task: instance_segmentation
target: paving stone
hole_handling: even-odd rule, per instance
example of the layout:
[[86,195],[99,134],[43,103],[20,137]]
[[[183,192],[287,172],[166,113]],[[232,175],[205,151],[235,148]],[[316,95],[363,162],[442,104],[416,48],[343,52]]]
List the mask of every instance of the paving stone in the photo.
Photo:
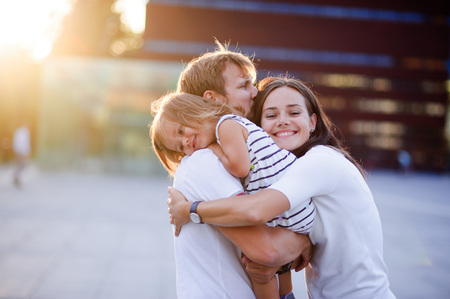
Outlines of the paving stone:
[[[0,299],[119,299],[176,298],[175,283],[175,267],[172,229],[168,221],[166,201],[167,197],[167,186],[172,183],[166,176],[154,177],[91,174],[72,172],[44,172],[33,166],[28,170],[22,188],[18,189],[11,184],[12,167],[0,167]],[[374,171],[368,177],[368,182],[379,210],[384,234],[385,259],[389,269],[391,288],[398,298],[418,299],[425,298],[446,298],[450,292],[450,260],[447,255],[450,250],[450,176],[416,173],[401,175],[391,171]],[[293,274],[294,290],[297,298],[307,298],[304,283],[303,272]]]

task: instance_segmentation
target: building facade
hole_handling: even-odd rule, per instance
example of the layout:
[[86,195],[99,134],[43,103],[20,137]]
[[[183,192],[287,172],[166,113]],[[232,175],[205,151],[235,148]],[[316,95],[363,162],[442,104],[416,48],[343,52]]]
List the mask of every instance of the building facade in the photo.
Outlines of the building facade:
[[445,85],[448,77],[447,63],[449,56],[449,35],[448,12],[444,1],[429,1],[415,4],[404,1],[382,1],[364,2],[348,0],[325,0],[306,3],[298,1],[174,0],[150,0],[147,6],[147,21],[144,36],[144,46],[139,57],[144,59],[185,63],[205,52],[214,50],[214,37],[221,42],[230,42],[230,49],[236,47],[245,54],[253,55],[258,69],[258,80],[270,75],[287,74],[310,84],[330,117],[340,130],[351,153],[367,168],[397,168],[399,164],[399,153],[408,154],[411,158],[414,169],[421,170],[444,171],[447,167],[448,146],[445,133],[446,119],[448,108],[448,92]]

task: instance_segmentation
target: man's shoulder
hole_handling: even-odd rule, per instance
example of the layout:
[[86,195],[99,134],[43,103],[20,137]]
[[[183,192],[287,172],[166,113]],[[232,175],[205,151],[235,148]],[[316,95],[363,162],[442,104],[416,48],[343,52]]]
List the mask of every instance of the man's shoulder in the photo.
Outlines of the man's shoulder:
[[184,168],[189,168],[191,172],[192,170],[201,171],[207,170],[210,168],[216,168],[221,166],[220,160],[218,158],[211,150],[207,149],[196,150],[191,156],[186,156],[182,159],[177,171]]
[[210,179],[226,171],[218,158],[211,150],[207,149],[203,149],[194,152],[191,156],[186,156],[182,159],[180,164],[175,174],[175,178],[186,180],[194,181]]
[[187,156],[184,158],[187,158],[192,161],[194,161],[206,159],[210,159],[217,160],[218,158],[213,152],[212,150],[208,149],[202,149],[195,151],[191,156]]
[[181,162],[176,172],[174,182],[174,186],[181,191],[188,199],[193,198],[201,198],[204,200],[212,200],[223,197],[227,197],[242,192],[242,186],[239,180],[227,172],[216,155],[209,149],[195,151],[193,155],[184,157]]

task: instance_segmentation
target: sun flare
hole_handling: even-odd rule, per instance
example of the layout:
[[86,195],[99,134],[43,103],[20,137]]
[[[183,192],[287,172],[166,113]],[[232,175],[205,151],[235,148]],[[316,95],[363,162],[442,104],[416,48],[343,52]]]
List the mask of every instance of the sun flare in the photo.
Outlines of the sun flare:
[[70,12],[72,0],[0,0],[0,48],[8,45],[22,48],[28,50],[33,58],[39,59],[45,57],[51,50],[52,44],[58,33],[58,29],[61,22],[65,15]]
[[[73,5],[77,0],[0,0],[0,55],[4,47],[10,47],[23,49],[29,52],[30,56],[36,60],[42,60],[51,52],[53,43],[58,35],[61,24],[64,18],[70,11]],[[121,13],[121,21],[128,26],[131,31],[138,34],[143,32],[145,24],[145,8],[148,0],[117,0],[113,8],[117,12]]]

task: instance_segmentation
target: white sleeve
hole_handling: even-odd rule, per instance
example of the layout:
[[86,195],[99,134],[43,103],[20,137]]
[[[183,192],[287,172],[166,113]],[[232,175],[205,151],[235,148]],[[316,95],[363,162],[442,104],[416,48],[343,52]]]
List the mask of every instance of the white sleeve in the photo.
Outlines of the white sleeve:
[[291,208],[296,206],[305,205],[309,202],[310,198],[330,193],[335,187],[338,181],[339,175],[339,170],[335,158],[334,153],[328,152],[335,150],[323,147],[318,148],[314,148],[309,151],[303,156],[297,159],[294,163],[280,179],[268,188],[277,190],[283,193],[289,200]]
[[244,191],[239,179],[228,173],[216,155],[210,149],[205,149],[194,152],[190,157],[184,157],[175,175],[174,186],[177,189],[190,201],[209,201],[236,195]]

